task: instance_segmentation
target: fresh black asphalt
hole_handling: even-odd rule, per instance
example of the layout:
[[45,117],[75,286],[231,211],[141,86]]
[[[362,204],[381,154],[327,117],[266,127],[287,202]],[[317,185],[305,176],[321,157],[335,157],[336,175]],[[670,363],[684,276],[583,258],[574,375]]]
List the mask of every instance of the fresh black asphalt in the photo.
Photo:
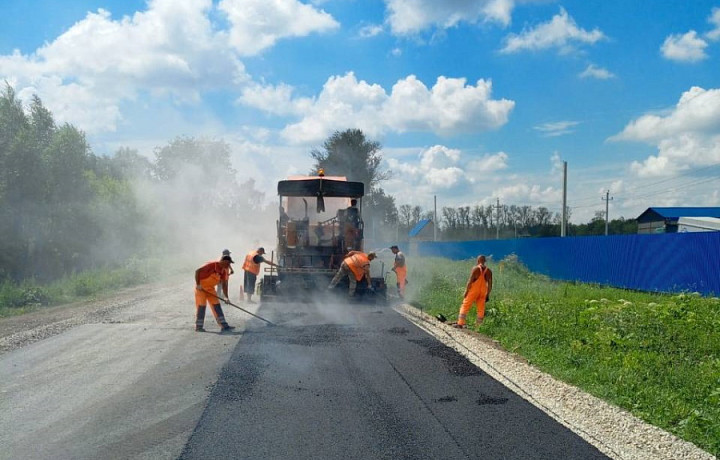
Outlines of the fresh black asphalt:
[[252,319],[213,389],[206,409],[181,455],[181,459],[302,459],[317,458],[330,459],[381,458],[404,459],[590,459],[607,458],[594,447],[472,365],[466,358],[418,328],[387,306],[327,303],[315,304],[278,303],[262,305],[257,313],[278,324],[274,327]]

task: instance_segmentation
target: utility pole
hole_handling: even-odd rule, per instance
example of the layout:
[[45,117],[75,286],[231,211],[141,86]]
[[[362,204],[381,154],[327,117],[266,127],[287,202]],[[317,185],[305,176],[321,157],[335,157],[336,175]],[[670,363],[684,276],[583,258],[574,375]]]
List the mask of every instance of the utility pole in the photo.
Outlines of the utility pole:
[[609,201],[614,200],[612,199],[614,198],[609,196],[609,190],[606,191],[606,196],[602,198],[603,202],[604,200],[606,204],[605,221],[605,235],[607,236],[609,233]]
[[499,239],[500,219],[500,202],[498,197],[497,199],[497,204],[496,211],[497,209],[496,216],[496,239]]
[[437,197],[438,196],[434,195],[434,207],[433,228],[433,241],[437,241]]
[[567,163],[565,160],[563,163],[563,205],[562,212],[561,233],[561,237],[565,237],[567,232]]

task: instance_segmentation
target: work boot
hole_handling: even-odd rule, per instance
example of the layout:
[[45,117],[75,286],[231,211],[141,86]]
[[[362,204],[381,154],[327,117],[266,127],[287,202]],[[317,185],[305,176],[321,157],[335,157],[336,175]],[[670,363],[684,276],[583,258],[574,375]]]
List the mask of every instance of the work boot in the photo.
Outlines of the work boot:
[[227,332],[232,330],[236,328],[234,326],[226,325],[222,327],[220,332]]
[[205,331],[204,327],[196,327],[195,330],[195,332],[205,332]]

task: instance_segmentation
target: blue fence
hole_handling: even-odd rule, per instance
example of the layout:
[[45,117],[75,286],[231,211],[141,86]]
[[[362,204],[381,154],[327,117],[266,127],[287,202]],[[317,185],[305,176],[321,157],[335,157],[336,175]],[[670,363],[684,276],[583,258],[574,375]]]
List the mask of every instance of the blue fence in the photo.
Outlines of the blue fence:
[[707,295],[720,295],[720,232],[690,233],[543,238],[454,242],[418,242],[417,253],[423,256],[439,256],[457,260],[473,258],[480,254],[490,255],[497,261],[513,253],[532,271],[542,273],[554,279],[597,283],[611,286],[649,291],[669,292],[692,291]]

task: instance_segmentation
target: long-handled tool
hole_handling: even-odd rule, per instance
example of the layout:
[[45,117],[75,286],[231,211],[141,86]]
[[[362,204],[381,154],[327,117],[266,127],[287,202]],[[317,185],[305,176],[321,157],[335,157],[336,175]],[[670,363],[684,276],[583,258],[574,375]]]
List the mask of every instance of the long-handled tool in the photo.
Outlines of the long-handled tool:
[[276,324],[247,310],[225,299],[218,296],[214,293],[202,289],[201,291],[214,297],[248,314],[269,324],[269,325],[276,326]]

